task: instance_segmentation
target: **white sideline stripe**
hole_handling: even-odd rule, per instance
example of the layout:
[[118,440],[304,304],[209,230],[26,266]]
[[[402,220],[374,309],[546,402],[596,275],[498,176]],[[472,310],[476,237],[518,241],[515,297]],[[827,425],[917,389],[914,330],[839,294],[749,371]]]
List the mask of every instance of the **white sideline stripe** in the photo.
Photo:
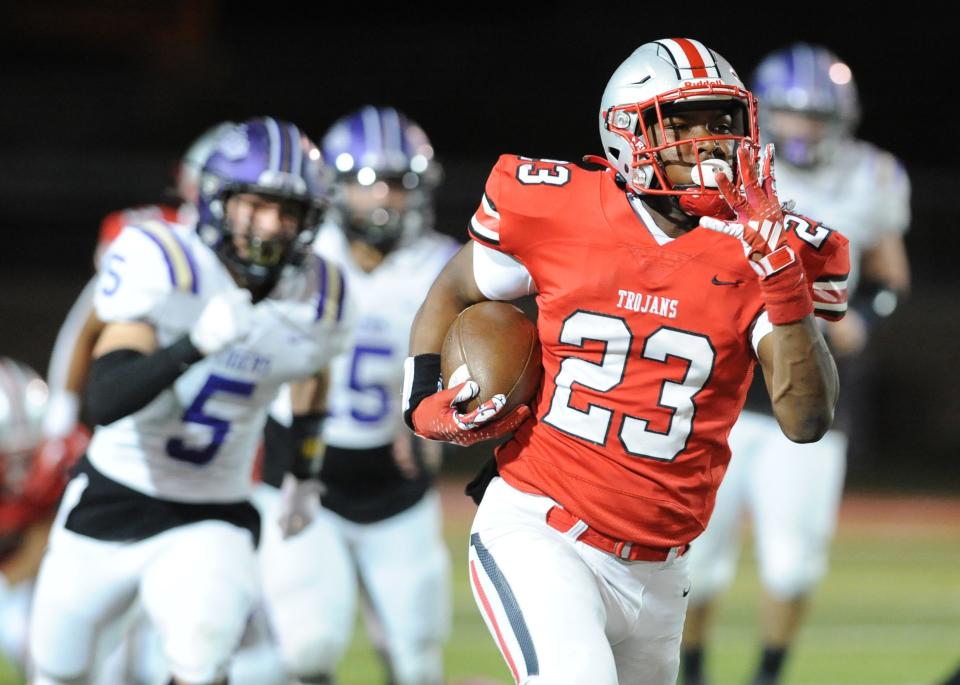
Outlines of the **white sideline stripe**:
[[834,304],[815,301],[814,304],[815,309],[819,309],[831,311],[844,311],[848,308],[846,303],[838,304]]
[[476,232],[482,236],[499,242],[499,234],[486,227],[477,219],[475,214],[471,219],[471,225]]

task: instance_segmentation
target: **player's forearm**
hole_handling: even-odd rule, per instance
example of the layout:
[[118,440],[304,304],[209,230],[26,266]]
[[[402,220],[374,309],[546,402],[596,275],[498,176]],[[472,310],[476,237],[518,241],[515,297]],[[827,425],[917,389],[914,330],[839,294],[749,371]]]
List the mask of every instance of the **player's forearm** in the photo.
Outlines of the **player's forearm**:
[[292,455],[289,471],[299,480],[318,479],[319,477],[326,446],[323,440],[323,430],[324,414],[294,415],[289,431],[289,448]]
[[769,385],[774,414],[786,436],[794,442],[812,442],[820,439],[832,424],[839,388],[836,365],[812,316],[808,316],[797,323],[775,326],[772,335],[772,380]]
[[82,394],[88,375],[94,348],[106,324],[98,319],[95,312],[91,311],[78,336],[71,356],[67,372],[66,389],[78,395]]
[[291,385],[291,400],[293,415],[291,426],[287,429],[288,439],[288,449],[291,456],[288,471],[301,480],[319,478],[325,447],[323,439],[323,426],[326,415],[329,383],[329,370],[325,368],[313,376]]
[[144,408],[186,371],[189,366],[203,357],[185,336],[170,346],[147,354],[131,349],[116,349],[95,359],[91,366],[83,403],[85,416],[91,425],[107,425]]

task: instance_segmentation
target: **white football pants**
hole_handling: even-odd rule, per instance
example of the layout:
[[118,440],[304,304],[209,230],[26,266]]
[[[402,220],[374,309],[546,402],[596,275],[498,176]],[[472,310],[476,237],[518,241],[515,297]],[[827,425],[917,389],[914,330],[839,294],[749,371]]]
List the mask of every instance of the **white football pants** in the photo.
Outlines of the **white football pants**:
[[141,541],[130,543],[100,541],[65,530],[61,524],[86,485],[82,476],[68,484],[39,575],[30,626],[31,647],[37,673],[45,683],[83,683],[96,668],[95,655],[107,654],[116,646],[100,644],[102,639],[138,598],[147,616],[158,631],[172,673],[183,682],[200,685],[224,678],[230,657],[238,645],[258,592],[257,566],[251,533],[236,526],[213,520],[178,527]]
[[546,512],[557,503],[550,498],[523,493],[496,477],[487,489],[472,527],[469,556],[469,574],[474,596],[489,630],[518,683],[560,685],[674,685],[678,673],[680,643],[689,589],[685,556],[661,562],[626,561],[577,540],[577,526],[563,534],[547,525]]
[[290,672],[301,676],[333,674],[352,637],[359,591],[362,587],[377,625],[371,628],[373,641],[386,652],[396,685],[430,685],[443,683],[442,646],[448,634],[450,619],[450,580],[449,557],[442,535],[439,495],[432,491],[411,508],[377,523],[356,524],[322,508],[315,520],[299,534],[282,541],[276,524],[279,501],[277,490],[260,486],[255,497],[263,519],[263,536],[260,558],[268,615]]

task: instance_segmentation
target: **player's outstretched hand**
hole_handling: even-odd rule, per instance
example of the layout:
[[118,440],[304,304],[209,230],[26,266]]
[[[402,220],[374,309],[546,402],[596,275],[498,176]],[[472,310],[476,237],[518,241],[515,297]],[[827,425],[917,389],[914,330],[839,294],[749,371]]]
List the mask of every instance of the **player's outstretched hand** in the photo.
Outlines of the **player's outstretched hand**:
[[796,255],[786,243],[786,238],[783,228],[783,212],[776,192],[773,166],[774,150],[772,143],[766,146],[758,163],[756,146],[746,142],[738,148],[738,164],[742,181],[742,192],[724,173],[716,176],[719,191],[735,215],[735,219],[727,221],[713,217],[701,217],[700,226],[733,236],[740,240],[749,263],[760,278],[766,278],[796,262]]
[[217,353],[229,345],[245,337],[251,329],[253,317],[252,293],[245,289],[237,288],[230,291],[214,295],[208,302],[190,333],[190,340],[200,353],[207,356]]
[[281,504],[278,522],[284,539],[288,538],[300,532],[315,518],[320,506],[320,497],[323,487],[321,482],[316,479],[299,479],[290,473],[286,473],[281,486]]
[[[725,175],[717,174],[719,191],[736,216],[731,222],[711,217],[701,217],[700,226],[734,236],[740,240],[748,263],[758,275],[761,293],[769,321],[776,326],[798,322],[813,313],[813,304],[805,273],[796,254],[787,243],[787,237],[783,227],[783,211],[776,194],[773,166],[774,150],[772,145],[767,145],[759,162],[754,145],[745,142],[738,150],[738,163],[743,188],[741,193]],[[757,173],[758,165],[760,169],[759,180]]]
[[486,440],[502,437],[512,432],[532,415],[528,406],[522,405],[505,415],[500,415],[507,400],[503,394],[497,394],[470,412],[459,412],[458,405],[476,398],[480,388],[474,380],[468,380],[452,388],[438,392],[422,400],[414,411],[412,419],[416,434],[426,439],[443,441],[465,446]]

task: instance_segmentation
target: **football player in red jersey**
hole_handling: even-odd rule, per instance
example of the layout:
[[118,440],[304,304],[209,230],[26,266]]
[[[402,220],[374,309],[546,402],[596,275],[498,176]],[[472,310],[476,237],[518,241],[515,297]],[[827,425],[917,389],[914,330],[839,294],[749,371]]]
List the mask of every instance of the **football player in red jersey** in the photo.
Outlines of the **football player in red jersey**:
[[[809,219],[783,211],[775,194],[772,149],[757,150],[756,103],[727,61],[694,39],[664,39],[640,46],[613,74],[601,100],[600,131],[606,158],[591,166],[505,155],[495,165],[469,229],[472,238],[436,280],[413,325],[405,386],[405,418],[420,436],[463,444],[514,433],[496,452],[499,474],[486,489],[471,532],[469,573],[476,601],[517,682],[667,685],[675,681],[688,584],[684,551],[705,527],[730,455],[725,439],[740,411],[757,360],[761,364],[778,421],[790,440],[816,441],[830,425],[837,396],[836,368],[812,315],[841,316],[846,301],[842,284],[849,266],[846,238]],[[463,308],[482,300],[508,300],[530,293],[537,293],[544,376],[533,404],[501,417],[503,398],[496,396],[470,413],[461,413],[457,404],[479,393],[473,380],[439,392],[439,351],[449,325]]]
[[48,398],[47,386],[37,373],[21,362],[0,356],[0,660],[7,659],[25,669],[27,661],[27,627],[31,595],[59,498],[66,484],[68,469],[84,450],[88,440],[88,432],[79,429],[61,439],[45,440],[42,429]]

